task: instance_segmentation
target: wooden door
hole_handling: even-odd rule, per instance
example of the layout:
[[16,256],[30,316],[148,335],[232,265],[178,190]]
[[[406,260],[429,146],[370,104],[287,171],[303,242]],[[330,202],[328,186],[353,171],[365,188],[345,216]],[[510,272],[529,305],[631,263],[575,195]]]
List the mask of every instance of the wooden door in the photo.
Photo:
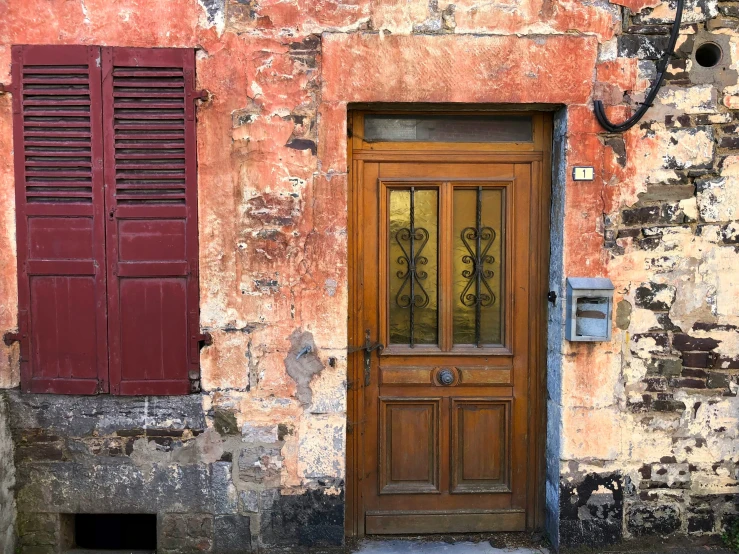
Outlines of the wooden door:
[[351,389],[357,391],[349,427],[355,489],[348,496],[357,509],[350,522],[358,534],[449,533],[523,530],[533,526],[538,491],[537,402],[540,312],[545,303],[539,260],[541,207],[542,152],[519,156],[499,152],[471,153],[458,145],[433,153],[391,147],[384,152],[376,147],[370,152],[355,152],[353,170],[355,290],[356,313],[351,333],[354,341],[377,347],[357,352]]

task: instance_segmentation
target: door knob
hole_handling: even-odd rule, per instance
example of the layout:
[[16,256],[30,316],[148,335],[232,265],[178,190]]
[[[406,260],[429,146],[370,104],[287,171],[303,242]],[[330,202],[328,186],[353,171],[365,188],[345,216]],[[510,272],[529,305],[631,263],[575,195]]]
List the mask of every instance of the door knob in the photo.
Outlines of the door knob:
[[454,380],[454,375],[451,370],[445,368],[438,372],[437,378],[440,384],[446,386],[453,384]]

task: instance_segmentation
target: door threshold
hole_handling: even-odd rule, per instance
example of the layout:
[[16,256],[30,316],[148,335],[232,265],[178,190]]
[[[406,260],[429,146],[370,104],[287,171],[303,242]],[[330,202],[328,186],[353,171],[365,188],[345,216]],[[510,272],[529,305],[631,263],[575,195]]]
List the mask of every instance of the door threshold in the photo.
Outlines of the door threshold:
[[394,537],[390,538],[373,536],[357,540],[350,551],[358,554],[532,554],[549,554],[553,552],[539,540],[532,540],[532,535],[528,533],[502,533],[492,537],[488,534],[439,535]]

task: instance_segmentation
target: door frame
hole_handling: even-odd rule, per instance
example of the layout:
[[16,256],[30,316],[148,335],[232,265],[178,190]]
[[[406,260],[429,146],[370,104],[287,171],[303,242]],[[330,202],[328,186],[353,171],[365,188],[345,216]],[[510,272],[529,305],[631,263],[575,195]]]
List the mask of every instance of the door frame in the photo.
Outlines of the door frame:
[[[363,148],[362,118],[366,113],[427,114],[454,114],[458,111],[427,109],[422,110],[355,109],[349,108],[347,126],[348,283],[348,339],[351,346],[361,345],[364,335],[357,313],[361,307],[362,285],[360,276],[362,245],[362,208],[356,190],[363,160],[423,162],[448,161],[456,162],[515,163],[530,162],[532,166],[532,188],[537,197],[531,206],[532,232],[531,265],[540,269],[530,275],[530,301],[532,322],[530,340],[531,359],[534,363],[530,373],[529,388],[530,407],[527,425],[529,461],[527,470],[532,486],[527,489],[527,530],[543,529],[545,505],[546,392],[547,318],[547,298],[550,250],[550,223],[552,168],[553,117],[551,112],[486,110],[463,111],[467,114],[493,115],[532,114],[534,143],[483,143],[463,145],[448,143],[373,143],[370,148]],[[365,536],[364,522],[361,516],[361,463],[364,458],[361,424],[364,418],[362,352],[348,353],[347,366],[347,411],[345,505],[345,535],[350,536]]]

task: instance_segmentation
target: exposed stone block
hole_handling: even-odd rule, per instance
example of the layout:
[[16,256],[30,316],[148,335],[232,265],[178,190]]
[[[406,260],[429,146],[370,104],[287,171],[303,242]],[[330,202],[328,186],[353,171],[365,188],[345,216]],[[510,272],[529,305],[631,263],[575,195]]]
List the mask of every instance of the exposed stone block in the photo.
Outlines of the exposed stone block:
[[644,380],[646,384],[646,390],[649,392],[663,392],[667,390],[668,384],[667,379],[663,377],[649,377]]
[[[683,17],[683,24],[701,22],[716,16],[718,12],[717,6],[718,0],[685,0],[685,11]],[[659,3],[653,10],[649,10],[635,16],[635,21],[646,24],[669,24],[674,20],[675,12],[674,6]]]
[[729,374],[718,372],[710,372],[708,377],[707,384],[707,388],[725,389],[729,389],[729,384],[731,380]]
[[251,552],[251,536],[250,517],[239,515],[219,515],[214,517],[214,532],[215,536],[213,554],[238,554]]
[[669,310],[675,300],[676,288],[672,285],[657,283],[646,283],[637,288],[635,292],[635,300],[638,307],[655,311],[664,311]]
[[638,195],[641,202],[676,202],[690,198],[695,195],[695,189],[694,185],[688,184],[681,184],[677,185],[669,184],[647,184],[647,191]]
[[650,206],[624,210],[622,212],[622,221],[624,225],[642,225],[658,223],[662,221],[662,211],[660,206]]
[[639,536],[654,534],[667,535],[673,533],[679,529],[681,524],[680,513],[676,506],[665,504],[658,504],[654,505],[644,504],[638,504],[629,506],[626,519],[627,529],[632,535]]
[[702,369],[688,368],[684,368],[681,373],[682,377],[694,378],[699,379],[705,379],[708,377],[708,373]]
[[233,483],[231,475],[231,468],[232,464],[229,462],[217,462],[212,465],[212,483],[211,488],[214,500],[214,508],[216,514],[232,514],[237,512],[237,491]]
[[655,411],[660,412],[682,412],[687,408],[683,402],[670,399],[656,399],[651,402],[651,405],[647,406],[648,410],[650,408]]
[[714,529],[714,516],[711,514],[695,514],[688,517],[688,523],[687,527],[688,533],[693,534],[711,533]]
[[250,444],[257,443],[274,443],[278,441],[278,424],[268,425],[254,425],[248,422],[246,422],[242,427],[241,432],[243,441]]
[[674,349],[681,351],[709,351],[714,349],[719,345],[719,341],[710,337],[692,337],[686,334],[681,333],[677,333],[673,336],[672,345]]
[[157,539],[158,551],[167,554],[194,554],[204,552],[212,552],[214,534],[213,527],[213,516],[209,514],[190,514],[173,513],[160,515],[158,519],[158,535]]
[[52,443],[20,444],[16,446],[16,463],[20,463],[27,460],[34,461],[59,461],[66,459],[62,442],[56,442]]
[[632,336],[631,353],[639,358],[649,359],[656,354],[670,354],[669,339],[666,333],[639,333]]
[[[725,148],[735,150],[739,148],[739,137],[735,136],[725,136],[720,138],[719,145],[721,148]],[[724,96],[723,101],[724,105],[730,109],[734,110],[739,109],[739,96]]]
[[583,545],[598,547],[619,542],[622,537],[622,528],[624,489],[621,474],[599,474],[591,473],[573,482],[562,479],[560,483],[560,540],[562,545]]
[[735,357],[725,356],[718,355],[718,360],[713,367],[724,369],[739,369],[739,356]]
[[659,464],[652,464],[649,479],[645,478],[640,484],[640,488],[656,489],[657,488],[682,489],[689,489],[691,484],[691,473],[688,464],[665,463]]
[[210,491],[210,470],[206,464],[181,465],[173,464],[153,464],[141,469],[129,461],[119,464],[99,464],[60,462],[21,465],[18,469],[18,505],[20,510],[41,513],[55,512],[62,513],[116,513],[213,512],[213,500]]
[[721,236],[723,244],[739,244],[739,222],[730,222],[721,228]]
[[280,470],[282,466],[281,446],[277,445],[266,446],[258,445],[250,445],[241,450],[238,460],[239,478],[242,481],[276,485],[280,483]]
[[299,494],[278,494],[272,496],[273,505],[264,507],[261,516],[260,538],[263,544],[277,546],[296,545],[312,547],[342,545],[344,536],[344,501],[343,482],[333,491],[329,488],[322,488],[307,490]]
[[23,552],[30,552],[32,548],[39,548],[43,550],[49,548],[53,548],[52,552],[56,552],[61,540],[60,531],[60,519],[58,513],[32,513],[20,511],[17,516],[16,524],[19,543]]
[[660,36],[633,34],[623,34],[618,39],[618,55],[621,57],[636,57],[642,59],[649,59],[656,60],[660,58],[665,50],[668,42],[668,37],[664,36]]
[[666,377],[680,375],[682,370],[682,364],[679,359],[665,358],[652,358],[647,361],[648,374],[658,374]]
[[739,20],[726,17],[720,17],[711,19],[706,22],[706,28],[710,31],[721,29],[727,29],[735,31],[739,30]]
[[84,437],[94,435],[102,436],[119,433],[123,430],[140,430],[145,421],[149,430],[162,429],[176,430],[189,429],[201,431],[206,428],[200,395],[135,397],[103,395],[95,396],[81,396],[20,394],[13,391],[7,394],[12,429],[41,429],[58,436]]
[[698,208],[701,218],[707,222],[715,222],[739,219],[739,183],[738,179],[725,177],[714,177],[696,180]]
[[708,352],[682,352],[682,364],[687,367],[700,368],[706,368],[713,367],[715,355]]
[[235,435],[239,433],[238,426],[235,415],[232,411],[220,409],[214,409],[214,420],[213,425],[217,432],[222,436]]
[[243,513],[255,513],[259,511],[259,491],[254,490],[239,491],[239,511]]

